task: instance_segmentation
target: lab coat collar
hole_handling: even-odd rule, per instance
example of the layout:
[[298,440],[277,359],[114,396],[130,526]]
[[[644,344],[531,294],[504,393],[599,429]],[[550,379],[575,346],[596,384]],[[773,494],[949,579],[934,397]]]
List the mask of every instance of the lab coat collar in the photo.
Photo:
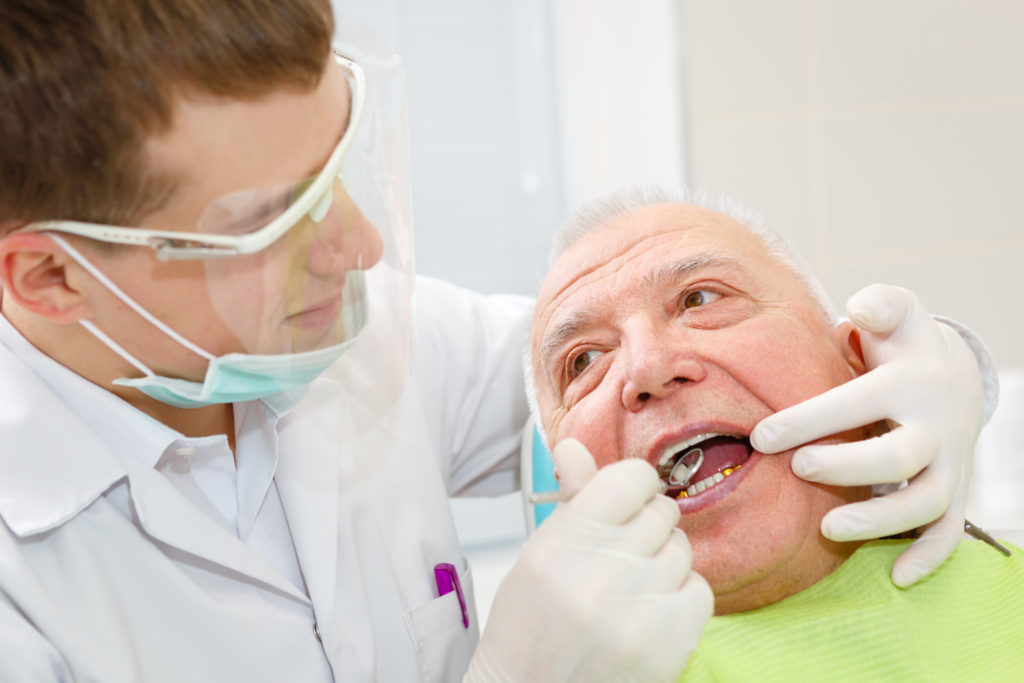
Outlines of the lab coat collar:
[[4,346],[0,345],[0,445],[0,517],[18,537],[27,537],[57,528],[70,520],[117,483],[128,478],[132,504],[142,527],[153,537],[182,550],[242,573],[308,605],[309,600],[254,552],[187,501],[164,477],[141,459],[121,458],[48,387],[37,374]]
[[[308,599],[247,546],[201,512],[153,468],[166,450],[185,438],[41,353],[19,334],[7,320],[0,316],[0,473],[0,517],[17,536],[25,537],[55,529],[73,518],[127,476],[132,506],[145,532],[167,544],[250,576],[308,605]],[[117,430],[114,439],[103,439],[98,429]],[[55,393],[50,386],[59,387],[61,394]]]
[[39,377],[4,346],[0,346],[0,442],[0,516],[15,534],[24,537],[52,529],[72,518],[127,474],[124,464],[89,427],[85,425]]
[[309,604],[309,599],[275,570],[255,552],[189,502],[167,479],[154,470],[134,461],[127,461],[132,503],[140,524],[146,532],[158,540],[203,559],[229,568],[263,583],[301,602]]
[[0,458],[0,514],[19,535],[29,535],[55,528],[73,517],[127,473],[123,462],[134,459],[152,468],[169,447],[184,437],[59,363],[36,348],[0,314],[0,377],[4,378],[0,396],[0,443],[4,444]]
[[0,341],[19,361],[25,365],[57,395],[68,411],[72,413],[120,458],[140,460],[146,466],[154,467],[167,449],[177,441],[185,441],[183,435],[137,409],[111,392],[95,384],[54,360],[36,348],[0,314]]

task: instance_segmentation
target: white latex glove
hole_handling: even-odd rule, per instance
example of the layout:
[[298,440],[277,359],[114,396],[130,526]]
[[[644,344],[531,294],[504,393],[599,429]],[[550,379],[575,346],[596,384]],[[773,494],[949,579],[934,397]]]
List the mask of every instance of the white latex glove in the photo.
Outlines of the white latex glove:
[[598,471],[589,452],[577,440],[565,439],[553,451],[562,490],[579,492],[557,508],[525,543],[514,565],[498,589],[482,636],[464,680],[468,682],[674,681],[684,668],[713,610],[713,595],[705,580],[691,571],[691,549],[683,532],[675,528],[680,515],[676,503],[659,492],[659,479],[651,465],[637,458],[614,463]]
[[886,420],[892,430],[881,436],[850,444],[805,446],[794,453],[792,471],[806,480],[836,485],[872,485],[909,480],[908,486],[866,501],[850,504],[831,510],[822,521],[822,534],[836,541],[877,538],[925,526],[924,531],[893,565],[892,580],[899,587],[909,586],[935,570],[952,552],[964,535],[964,512],[975,444],[983,423],[983,394],[979,367],[970,349],[953,328],[933,321],[913,292],[894,286],[872,285],[855,294],[847,304],[847,315],[861,330],[861,341],[869,372],[821,395],[773,415],[757,425],[750,438],[756,449],[768,453],[780,452],[828,435]]

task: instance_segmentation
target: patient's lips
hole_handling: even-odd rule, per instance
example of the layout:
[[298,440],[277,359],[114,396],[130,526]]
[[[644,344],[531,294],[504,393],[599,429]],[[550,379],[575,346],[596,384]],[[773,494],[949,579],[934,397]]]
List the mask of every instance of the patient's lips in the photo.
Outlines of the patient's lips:
[[[690,439],[671,450],[675,450],[677,455],[672,457],[669,450],[662,457],[659,472],[669,485],[665,494],[675,498],[683,498],[697,496],[719,484],[743,465],[749,458],[753,450],[748,439],[744,437],[715,434],[701,434],[702,440],[696,441]],[[676,459],[689,452],[694,448],[700,448],[703,452],[703,462],[684,485],[673,485],[668,482],[668,473]]]

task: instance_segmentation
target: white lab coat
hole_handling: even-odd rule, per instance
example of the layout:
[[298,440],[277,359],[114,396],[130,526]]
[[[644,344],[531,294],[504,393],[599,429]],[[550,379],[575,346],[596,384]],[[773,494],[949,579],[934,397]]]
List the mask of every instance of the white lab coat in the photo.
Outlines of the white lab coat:
[[[422,278],[417,287],[415,376],[391,410],[370,432],[349,440],[334,416],[344,409],[336,381],[322,377],[278,425],[279,463],[275,478],[309,594],[309,599],[238,539],[190,503],[155,470],[118,458],[21,362],[0,345],[0,647],[0,681],[306,681],[322,675],[324,652],[337,681],[446,681],[459,680],[478,638],[470,572],[459,550],[447,498],[450,493],[500,493],[515,488],[518,432],[526,419],[519,359],[532,301],[516,297],[485,298]],[[437,598],[433,567],[444,561],[459,567],[471,628],[464,628],[456,592]],[[280,610],[281,601],[311,601],[316,627],[294,610]]]

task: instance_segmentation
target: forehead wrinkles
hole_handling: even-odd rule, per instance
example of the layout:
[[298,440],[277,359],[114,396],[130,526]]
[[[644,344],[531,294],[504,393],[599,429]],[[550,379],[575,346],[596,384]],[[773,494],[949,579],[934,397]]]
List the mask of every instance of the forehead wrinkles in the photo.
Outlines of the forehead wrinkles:
[[[539,366],[547,369],[553,363],[558,350],[565,342],[608,317],[609,312],[614,318],[622,308],[628,309],[626,297],[617,296],[624,292],[637,295],[642,300],[653,295],[658,305],[665,289],[676,286],[679,282],[704,269],[737,267],[737,262],[718,251],[709,250],[693,255],[671,260],[659,266],[656,262],[639,274],[632,273],[614,262],[606,267],[612,269],[599,277],[599,281],[611,278],[613,285],[597,291],[593,297],[587,299],[587,307],[574,308],[562,316],[552,315],[553,322],[549,322],[539,348]],[[588,275],[606,268],[599,266],[574,280],[571,286],[562,290],[558,301],[551,304],[555,308],[574,292],[578,292],[581,287],[592,288],[598,283]]]
[[739,265],[736,260],[727,256],[721,252],[708,250],[701,253],[681,259],[668,262],[657,268],[654,272],[644,275],[641,280],[641,287],[656,291],[660,291],[687,278],[697,271],[717,267],[735,267]]
[[[559,289],[545,296],[542,290],[541,297],[547,299],[545,310],[554,310],[561,306],[563,302],[581,288],[592,286],[595,278],[604,279],[610,274],[614,275],[625,269],[630,262],[641,259],[643,254],[652,250],[656,243],[674,239],[679,233],[675,230],[665,230],[652,234],[647,234],[625,244],[616,244],[616,240],[621,239],[622,227],[613,225],[603,227],[581,238],[578,242],[563,253],[549,273],[549,278],[554,275],[554,281],[561,280]],[[560,262],[570,263],[582,255],[586,266],[581,268],[556,270]],[[678,231],[687,230],[682,226]],[[603,241],[611,244],[599,244]],[[599,242],[595,246],[590,242]]]

